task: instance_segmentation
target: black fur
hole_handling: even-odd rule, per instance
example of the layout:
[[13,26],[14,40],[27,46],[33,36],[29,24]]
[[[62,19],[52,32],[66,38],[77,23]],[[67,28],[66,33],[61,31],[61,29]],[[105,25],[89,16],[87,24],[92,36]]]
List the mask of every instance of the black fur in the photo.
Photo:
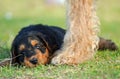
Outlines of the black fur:
[[[21,42],[23,43],[27,43],[28,47],[29,46],[27,42],[29,42],[24,39],[27,39],[29,37],[31,37],[35,39],[37,39],[46,47],[48,44],[48,47],[50,55],[52,55],[56,50],[60,48],[62,43],[63,43],[63,39],[65,34],[65,30],[57,27],[52,26],[48,26],[40,24],[36,25],[31,25],[22,29],[21,30],[18,34],[13,41],[11,51],[12,53],[12,57],[18,56],[20,54],[21,54],[19,51],[18,47]],[[16,63],[14,62],[21,63],[19,62],[23,61],[23,56],[20,56],[21,57],[17,57],[14,61],[13,59],[13,63]],[[28,54],[25,56],[29,57],[33,54],[31,53],[32,54]],[[45,49],[43,48],[41,50],[44,54]]]

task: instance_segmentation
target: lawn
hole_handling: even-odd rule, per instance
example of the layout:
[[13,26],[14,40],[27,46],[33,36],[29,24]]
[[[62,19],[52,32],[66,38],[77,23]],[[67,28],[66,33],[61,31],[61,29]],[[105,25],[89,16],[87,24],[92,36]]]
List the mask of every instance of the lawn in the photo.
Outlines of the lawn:
[[[0,67],[0,79],[120,79],[120,49],[117,51],[98,51],[93,59],[83,63],[76,66],[70,66],[66,65],[56,66],[49,65],[45,66],[42,65],[34,68],[18,67],[9,66],[5,67]],[[63,6],[59,6],[53,5],[55,6],[46,5],[43,0],[0,0],[0,60],[2,60],[5,58],[10,57],[10,49],[12,41],[13,40],[15,36],[21,28],[27,26],[31,24],[35,24],[40,23],[45,24],[58,26],[64,28],[65,28],[66,24],[65,25],[66,20],[65,13],[65,7]],[[120,1],[118,0],[97,0],[97,6],[98,4],[97,11],[99,18],[100,16],[101,27],[100,25],[101,31],[99,35],[105,38],[112,39],[118,46],[120,48],[120,22],[120,4],[119,6]]]

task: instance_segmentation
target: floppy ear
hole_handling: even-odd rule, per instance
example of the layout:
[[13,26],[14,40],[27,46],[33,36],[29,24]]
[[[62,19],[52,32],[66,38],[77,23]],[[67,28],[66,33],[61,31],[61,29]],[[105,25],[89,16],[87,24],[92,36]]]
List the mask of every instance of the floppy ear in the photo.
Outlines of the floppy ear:
[[50,53],[51,51],[51,50],[48,43],[43,35],[39,34],[36,36],[43,42],[45,46],[49,51]]
[[43,42],[45,46],[49,51],[50,53],[51,51],[51,50],[47,41],[50,39],[46,39],[44,35],[42,33],[38,32],[31,32],[30,31],[29,36],[36,36]]

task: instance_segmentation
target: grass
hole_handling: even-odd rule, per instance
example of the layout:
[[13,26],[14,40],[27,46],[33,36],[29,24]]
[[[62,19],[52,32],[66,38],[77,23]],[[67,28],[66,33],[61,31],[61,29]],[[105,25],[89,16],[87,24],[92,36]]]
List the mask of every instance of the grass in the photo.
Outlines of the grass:
[[[44,66],[42,65],[34,68],[18,67],[13,67],[9,66],[5,67],[0,67],[0,79],[120,79],[120,50],[116,51],[112,51],[114,52],[108,51],[98,51],[93,59],[90,60],[84,63],[80,64],[76,66],[60,65],[62,66],[51,66],[53,65]],[[48,6],[41,1],[39,0],[18,0],[14,1],[4,0],[5,1],[0,1],[0,47],[0,60],[2,60],[5,58],[10,57],[10,51],[11,43],[15,36],[21,28],[27,26],[31,24],[35,24],[40,23],[51,25],[56,25],[65,28],[65,11],[64,6],[57,6],[51,7],[53,6]],[[100,17],[101,25],[101,29],[100,36],[101,36],[105,38],[112,39],[118,46],[120,49],[120,44],[119,40],[120,38],[119,34],[120,28],[120,14],[120,4],[119,6],[120,1],[118,0],[103,0],[105,1],[99,0],[97,4],[99,5],[98,10],[98,16]],[[5,15],[11,13],[13,13],[12,18],[6,18]]]

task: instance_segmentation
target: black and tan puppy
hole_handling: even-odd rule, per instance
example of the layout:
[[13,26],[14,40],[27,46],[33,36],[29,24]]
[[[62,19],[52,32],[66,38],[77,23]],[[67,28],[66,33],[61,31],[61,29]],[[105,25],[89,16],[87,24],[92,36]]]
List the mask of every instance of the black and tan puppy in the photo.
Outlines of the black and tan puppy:
[[[36,66],[40,64],[48,64],[50,61],[52,57],[52,56],[56,50],[60,48],[62,43],[63,43],[63,39],[65,34],[65,30],[57,27],[52,26],[48,26],[39,24],[37,25],[31,25],[22,29],[15,38],[12,44],[11,53],[12,51],[12,58],[16,58],[12,60],[13,65],[15,63],[21,64],[19,65],[24,65],[28,67],[32,67]],[[112,41],[108,41],[102,38],[100,38],[99,46],[101,46],[98,48],[102,50],[107,49],[116,50],[117,48],[117,47]],[[108,46],[105,45],[107,44]]]
[[37,25],[31,25],[22,29],[19,33],[15,38],[13,42],[11,51],[12,53],[12,57],[19,56],[15,59],[14,59],[12,63],[16,63],[25,65],[26,66],[32,67],[37,65],[40,64],[44,64],[49,63],[50,59],[54,52],[55,51],[60,48],[61,45],[63,41],[62,41],[64,37],[65,32],[66,31],[62,29],[57,27],[52,27],[52,26],[50,27],[39,24]]

